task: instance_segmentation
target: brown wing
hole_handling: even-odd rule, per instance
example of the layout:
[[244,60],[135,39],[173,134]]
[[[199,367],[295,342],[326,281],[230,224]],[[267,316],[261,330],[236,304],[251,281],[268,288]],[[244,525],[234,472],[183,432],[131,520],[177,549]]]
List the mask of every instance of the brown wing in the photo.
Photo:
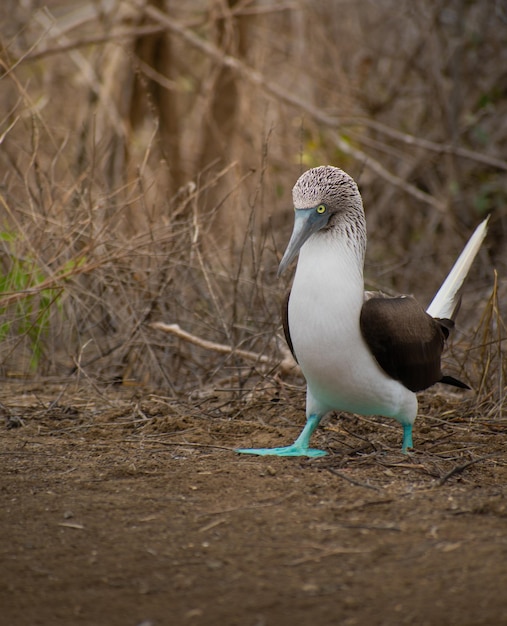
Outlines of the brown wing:
[[297,363],[297,358],[295,354],[290,334],[288,318],[288,310],[290,294],[290,289],[286,295],[282,303],[281,313],[283,329],[285,338],[289,348],[294,358]]
[[378,363],[388,375],[397,380],[414,392],[425,389],[437,382],[467,386],[450,377],[443,377],[441,370],[441,356],[446,338],[453,323],[449,320],[437,320],[428,315],[415,299],[409,296],[393,297],[371,297],[363,304],[360,320],[360,325],[363,336]]

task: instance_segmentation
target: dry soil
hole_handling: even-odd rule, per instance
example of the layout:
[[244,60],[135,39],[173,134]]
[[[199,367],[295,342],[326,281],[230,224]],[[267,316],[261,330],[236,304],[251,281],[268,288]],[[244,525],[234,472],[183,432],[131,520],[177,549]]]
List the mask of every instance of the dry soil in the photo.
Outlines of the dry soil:
[[415,451],[407,456],[400,454],[401,429],[395,422],[342,415],[327,419],[314,438],[330,454],[317,460],[250,457],[234,453],[234,446],[289,444],[303,424],[304,391],[281,385],[276,389],[262,389],[241,401],[218,392],[194,401],[178,401],[135,388],[111,389],[46,382],[32,383],[3,382],[1,394],[3,421],[0,426],[1,479],[0,594],[2,625],[178,626],[381,625],[507,625],[507,421],[482,417],[469,393],[436,391],[423,395],[414,437]]

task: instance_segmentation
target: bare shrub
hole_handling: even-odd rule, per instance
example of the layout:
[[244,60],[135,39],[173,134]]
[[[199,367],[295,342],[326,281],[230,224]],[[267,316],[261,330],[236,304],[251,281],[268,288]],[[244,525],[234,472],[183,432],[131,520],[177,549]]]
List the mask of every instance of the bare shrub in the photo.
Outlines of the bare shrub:
[[[495,385],[504,386],[505,330],[502,316],[507,300],[505,273],[507,101],[505,97],[505,15],[480,2],[377,2],[343,3],[222,1],[111,3],[65,4],[31,11],[27,2],[2,15],[1,191],[0,246],[1,287],[0,368],[3,375],[82,375],[110,382],[143,382],[177,394],[223,380],[240,394],[267,372],[234,354],[214,354],[149,328],[152,321],[175,323],[199,337],[278,358],[278,311],[284,288],[275,278],[276,264],[291,227],[290,190],[302,168],[328,162],[345,168],[360,182],[371,232],[366,272],[373,286],[414,293],[424,302],[434,293],[473,227],[487,213],[492,213],[488,242],[468,281],[453,358],[476,381],[494,370]],[[498,268],[498,281],[493,280],[492,264]],[[482,324],[489,334],[473,331]]]

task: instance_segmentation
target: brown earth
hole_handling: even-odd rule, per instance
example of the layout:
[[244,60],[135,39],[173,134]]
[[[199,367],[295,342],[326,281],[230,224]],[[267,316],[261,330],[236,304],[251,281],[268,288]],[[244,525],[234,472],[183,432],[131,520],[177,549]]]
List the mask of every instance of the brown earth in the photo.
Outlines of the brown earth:
[[327,458],[312,460],[238,456],[228,447],[290,443],[303,423],[304,391],[280,384],[234,402],[223,392],[191,402],[177,401],[137,389],[103,390],[93,386],[4,383],[0,395],[4,420],[0,432],[1,475],[0,604],[3,625],[82,624],[116,626],[206,625],[239,626],[317,625],[507,625],[507,510],[506,419],[484,417],[471,394],[436,390],[422,396],[421,415],[415,425],[415,451],[407,457],[400,453],[401,429],[395,422],[344,416],[327,420],[315,436],[315,443],[329,451]]

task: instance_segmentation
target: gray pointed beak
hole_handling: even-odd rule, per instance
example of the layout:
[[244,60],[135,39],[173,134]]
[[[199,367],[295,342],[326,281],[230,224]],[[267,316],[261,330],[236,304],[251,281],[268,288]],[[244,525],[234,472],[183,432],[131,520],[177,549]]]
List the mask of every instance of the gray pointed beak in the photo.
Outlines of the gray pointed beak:
[[278,268],[277,275],[279,278],[299,252],[301,248],[311,235],[322,228],[328,222],[328,215],[319,215],[313,207],[308,209],[296,209],[294,225],[290,240]]

